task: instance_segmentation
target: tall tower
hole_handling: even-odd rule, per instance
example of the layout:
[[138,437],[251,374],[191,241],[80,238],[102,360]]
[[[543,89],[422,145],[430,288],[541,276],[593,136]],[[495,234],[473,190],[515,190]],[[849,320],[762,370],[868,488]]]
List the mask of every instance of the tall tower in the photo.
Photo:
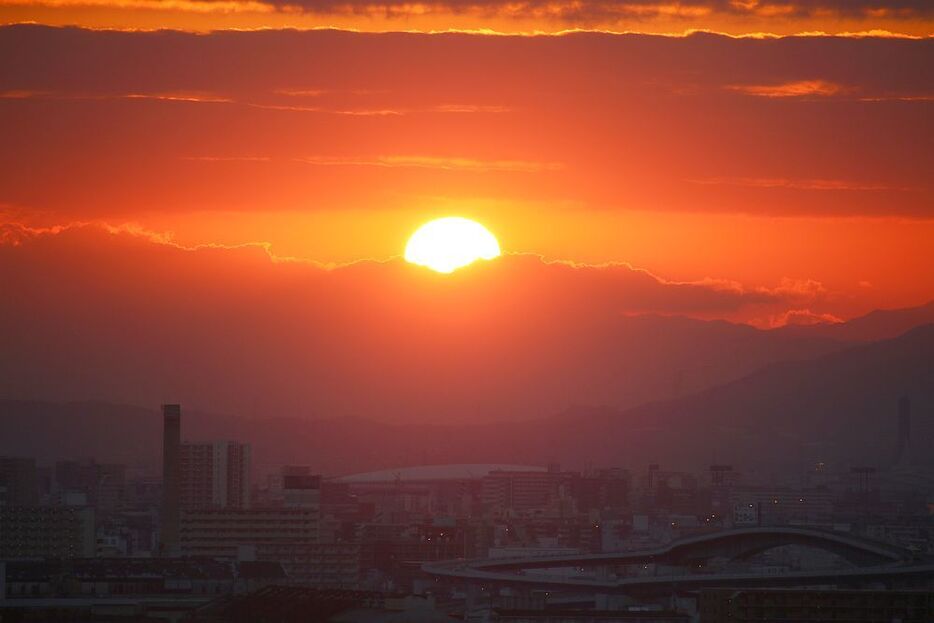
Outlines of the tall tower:
[[180,449],[181,441],[180,436],[181,420],[180,405],[176,404],[166,404],[162,406],[164,431],[163,442],[163,498],[160,537],[160,549],[163,556],[177,555],[180,549],[179,544],[180,477]]
[[910,420],[911,404],[909,396],[902,396],[898,402],[898,429],[896,461],[897,465],[904,466],[908,464],[910,459]]

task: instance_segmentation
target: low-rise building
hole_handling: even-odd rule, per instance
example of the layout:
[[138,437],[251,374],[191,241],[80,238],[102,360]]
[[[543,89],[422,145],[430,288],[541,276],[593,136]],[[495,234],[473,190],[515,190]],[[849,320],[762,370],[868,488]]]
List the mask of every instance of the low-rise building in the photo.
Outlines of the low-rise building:
[[934,593],[927,591],[767,589],[706,589],[701,592],[699,603],[700,623],[733,623],[739,621],[755,622],[762,621],[806,621],[813,623],[848,621],[899,621],[903,623],[928,623],[934,619]]
[[259,509],[205,509],[182,511],[180,522],[180,545],[182,554],[188,556],[202,556],[216,558],[237,558],[239,548],[260,545],[305,545],[319,542],[319,510],[315,507],[288,507]]
[[94,513],[92,509],[85,507],[61,506],[0,506],[0,559],[39,558],[66,558],[95,556],[95,534]]

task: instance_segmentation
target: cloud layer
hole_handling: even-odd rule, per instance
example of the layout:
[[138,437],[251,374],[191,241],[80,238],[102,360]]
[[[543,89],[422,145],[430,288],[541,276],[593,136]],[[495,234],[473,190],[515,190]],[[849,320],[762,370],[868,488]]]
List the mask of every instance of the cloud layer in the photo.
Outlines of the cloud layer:
[[335,27],[366,31],[418,30],[422,31],[463,30],[504,33],[560,32],[570,29],[591,29],[620,32],[681,33],[692,29],[724,32],[736,35],[784,35],[805,32],[891,32],[925,36],[930,35],[934,10],[924,0],[631,0],[523,0],[515,3],[504,0],[435,0],[419,2],[393,0],[1,0],[0,15],[6,22],[25,21],[54,25],[71,24],[100,28],[137,29],[180,28],[190,30]]
[[0,362],[3,395],[16,397],[101,398],[147,404],[172,399],[203,408],[246,414],[360,415],[393,420],[428,420],[441,414],[450,419],[520,419],[581,403],[627,405],[670,394],[677,369],[683,392],[728,379],[773,359],[825,351],[830,343],[783,339],[748,327],[631,314],[646,312],[716,317],[750,309],[780,310],[821,301],[820,285],[788,281],[773,288],[749,289],[725,282],[678,283],[623,265],[587,266],[545,262],[536,256],[514,255],[444,276],[397,261],[357,263],[329,270],[309,263],[272,258],[263,246],[182,248],[161,234],[85,225],[39,230],[6,225],[0,235],[0,274],[7,302],[0,311],[4,347]]
[[323,32],[218,33],[201,37],[171,32],[129,34],[20,26],[0,29],[0,55],[11,60],[0,74],[0,163],[0,202],[23,208],[86,217],[141,211],[348,209],[409,206],[417,195],[578,204],[591,209],[664,210],[784,215],[893,215],[930,218],[934,197],[930,175],[934,81],[930,71],[934,40],[810,37],[759,40],[703,35],[679,38],[584,33],[541,38]]

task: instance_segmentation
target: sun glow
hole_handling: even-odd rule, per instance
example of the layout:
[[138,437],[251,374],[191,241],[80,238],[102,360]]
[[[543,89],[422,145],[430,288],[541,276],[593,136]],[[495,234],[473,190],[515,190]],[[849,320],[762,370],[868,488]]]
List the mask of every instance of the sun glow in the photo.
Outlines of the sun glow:
[[501,255],[498,242],[494,235],[479,223],[462,217],[446,217],[431,221],[423,225],[410,237],[406,246],[404,257],[408,262],[426,267],[441,273],[450,273],[457,269],[468,265],[479,259],[491,260]]

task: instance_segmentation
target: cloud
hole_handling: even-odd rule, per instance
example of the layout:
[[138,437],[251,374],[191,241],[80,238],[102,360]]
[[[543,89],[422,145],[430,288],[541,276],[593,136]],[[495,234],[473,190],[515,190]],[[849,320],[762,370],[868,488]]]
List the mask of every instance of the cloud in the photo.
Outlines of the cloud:
[[810,309],[790,309],[780,314],[771,316],[761,324],[769,328],[778,328],[788,326],[808,326],[818,324],[833,324],[845,322],[841,318],[829,313],[825,313],[815,312]]
[[560,170],[564,166],[560,163],[507,160],[481,160],[469,158],[398,155],[389,155],[370,158],[354,158],[319,156],[306,156],[296,160],[309,165],[325,166],[379,167],[386,168],[414,168],[480,172],[493,172],[497,171],[531,173]]
[[862,36],[866,33],[894,33],[898,36],[929,36],[934,12],[925,0],[520,0],[435,0],[428,2],[391,0],[1,0],[0,15],[8,21],[76,25],[102,29],[153,30],[170,27],[209,32],[222,28],[251,29],[294,28],[298,29],[339,28],[356,31],[411,31],[432,32],[453,31],[489,34],[515,33],[534,36],[544,33],[559,34],[577,30],[597,30],[607,32],[649,32],[677,36],[693,31],[723,32],[737,36],[764,37],[810,32],[835,32]]
[[[511,108],[504,106],[461,103],[431,105],[405,108],[388,106],[380,108],[366,107],[341,107],[318,105],[314,106],[238,100],[218,93],[200,92],[140,92],[118,93],[86,93],[18,90],[0,91],[0,99],[15,100],[40,99],[57,100],[146,100],[167,102],[221,104],[236,104],[266,110],[316,113],[355,116],[397,116],[424,113],[501,113],[512,112]],[[295,96],[299,93],[286,90],[276,90],[273,94]],[[300,91],[306,97],[314,97],[310,91]],[[329,92],[321,91],[316,94],[321,95]]]
[[788,299],[803,300],[801,299],[812,300],[827,293],[827,290],[821,282],[811,279],[792,279],[787,277],[782,279],[779,285],[772,288],[766,288],[765,291],[773,295]]
[[767,189],[780,188],[798,190],[821,191],[860,191],[867,192],[890,191],[907,191],[912,189],[888,185],[855,181],[827,179],[803,179],[769,178],[718,177],[705,179],[687,180],[691,183],[705,185],[727,185]]
[[[445,276],[397,260],[365,261],[330,267],[278,257],[267,244],[183,246],[170,235],[127,225],[76,224],[39,228],[8,223],[0,229],[0,274],[7,302],[0,310],[4,347],[0,357],[0,392],[8,396],[40,395],[46,398],[94,398],[156,404],[171,397],[190,405],[237,413],[258,404],[263,413],[336,415],[353,414],[392,419],[409,417],[518,418],[554,412],[570,401],[597,404],[638,402],[670,387],[667,367],[699,355],[701,362],[720,354],[707,340],[720,331],[706,332],[706,323],[632,314],[685,314],[713,318],[749,307],[789,305],[783,294],[725,284],[673,282],[621,263],[597,266],[545,261],[534,255],[509,255]],[[764,351],[751,358],[730,355],[718,373],[740,374],[736,362],[762,361]],[[752,329],[737,329],[749,339]]]
[[870,94],[860,93],[861,89],[855,87],[823,80],[800,80],[775,84],[726,85],[725,89],[751,96],[769,98],[792,98],[804,100],[810,100],[826,98],[845,98],[852,101],[869,102],[921,102],[934,101],[934,95],[926,93],[884,93]]
[[[934,13],[929,3],[921,0],[681,0],[674,2],[663,0],[579,0],[575,1],[525,0],[518,2],[507,2],[503,0],[449,0],[415,3],[398,0],[385,0],[374,2],[370,0],[279,0],[276,4],[322,14],[348,13],[373,17],[397,18],[439,13],[475,13],[508,18],[544,18],[565,21],[576,24],[587,24],[611,18],[623,18],[649,20],[654,18],[713,19],[720,17],[781,19],[815,17],[823,18],[842,17],[915,19],[929,17]],[[41,0],[49,2],[70,1],[66,0]]]
[[273,159],[267,156],[183,156],[182,159],[194,161],[213,162],[269,162]]
[[173,102],[200,103],[232,103],[232,99],[217,94],[198,92],[178,92],[152,93],[138,92],[116,93],[61,92],[49,91],[11,90],[7,91],[0,91],[0,99],[22,100],[27,99],[76,100],[101,100],[116,99],[139,100],[151,100]]
[[845,86],[821,80],[803,80],[772,85],[728,85],[727,89],[754,96],[774,98],[797,97],[830,97],[852,90]]
[[[125,33],[22,26],[0,28],[0,56],[20,58],[0,75],[0,160],[0,202],[29,207],[57,219],[134,218],[136,213],[187,213],[223,210],[322,211],[408,208],[429,193],[464,204],[481,194],[505,205],[579,206],[583,209],[810,216],[931,217],[934,191],[926,163],[930,158],[929,102],[917,99],[932,90],[925,80],[933,40],[809,37],[738,39],[702,33],[681,38],[580,32],[551,37],[492,37],[454,33],[441,34],[268,31],[196,35],[170,31]],[[804,82],[847,89],[836,95],[765,97],[724,90],[726,84],[776,88]],[[194,157],[214,158],[228,166],[207,167]],[[477,171],[499,171],[478,181]],[[242,156],[269,158],[251,163]]]
[[38,7],[61,8],[77,7],[82,8],[103,8],[133,10],[155,10],[188,12],[205,14],[216,13],[256,12],[267,13],[277,10],[274,4],[256,0],[2,0],[0,6],[19,7]]

